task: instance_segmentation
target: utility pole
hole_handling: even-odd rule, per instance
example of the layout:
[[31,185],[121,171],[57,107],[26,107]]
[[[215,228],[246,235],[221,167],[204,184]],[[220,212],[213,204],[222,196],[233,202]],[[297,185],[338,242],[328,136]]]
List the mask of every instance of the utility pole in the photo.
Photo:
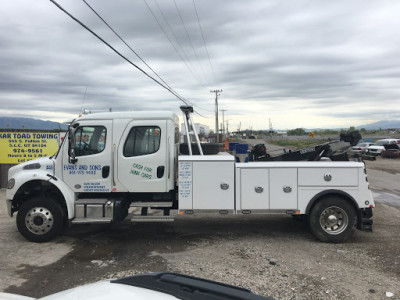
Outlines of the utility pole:
[[272,125],[271,118],[269,118],[269,132],[272,140],[273,133],[273,129]]
[[224,143],[225,137],[225,127],[224,116],[224,112],[228,110],[223,109],[223,111],[221,108],[222,116],[222,140]]
[[218,115],[218,97],[220,92],[222,92],[222,88],[221,90],[214,90],[209,92],[214,93],[215,93],[215,112],[216,116],[215,123],[215,129],[217,141],[218,144],[219,140],[219,132]]

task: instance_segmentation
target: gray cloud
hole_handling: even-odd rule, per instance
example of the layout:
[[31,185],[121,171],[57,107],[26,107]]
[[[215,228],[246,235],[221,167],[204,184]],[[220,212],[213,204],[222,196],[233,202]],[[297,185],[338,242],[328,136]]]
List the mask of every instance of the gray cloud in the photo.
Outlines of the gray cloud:
[[[159,27],[143,1],[88,1],[165,80],[184,97],[206,110],[213,111],[214,96],[209,91],[215,88],[223,89],[220,103],[231,115],[250,115],[264,112],[278,115],[298,108],[306,115],[317,109],[319,114],[335,118],[356,118],[360,121],[387,118],[399,118],[400,37],[397,33],[400,23],[400,3],[388,0],[378,2],[352,1],[337,1],[331,2],[311,0],[293,1],[196,1],[216,79],[214,79],[199,29],[192,1],[176,0],[191,38],[189,42],[173,1],[157,1],[185,52],[179,55],[189,57],[186,67]],[[11,111],[24,117],[30,110],[47,112],[47,117],[53,112],[71,114],[78,114],[82,105],[92,110],[112,107],[116,110],[143,109],[174,110],[178,113],[181,102],[128,64],[48,1],[39,2],[32,6],[29,0],[16,0],[0,3],[0,115]],[[135,63],[150,72],[86,6],[82,1],[58,1],[62,5]],[[163,25],[165,30],[170,33],[153,0],[146,0]],[[199,109],[202,114],[214,115],[210,112]],[[311,124],[295,124],[299,127],[312,126]],[[356,110],[357,105],[361,108],[355,113],[349,111]],[[175,43],[175,37],[169,36]],[[380,111],[379,106],[386,108]]]

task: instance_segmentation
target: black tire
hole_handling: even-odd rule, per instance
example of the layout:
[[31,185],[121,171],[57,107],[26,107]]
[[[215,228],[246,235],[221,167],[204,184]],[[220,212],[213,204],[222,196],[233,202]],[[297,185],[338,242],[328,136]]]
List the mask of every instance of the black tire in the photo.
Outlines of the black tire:
[[32,242],[46,242],[52,239],[60,233],[64,224],[64,213],[62,208],[56,201],[51,198],[41,197],[37,197],[23,203],[18,212],[16,220],[18,229],[22,236],[23,236],[28,240]]
[[320,240],[324,242],[337,243],[341,243],[352,237],[355,233],[357,221],[356,209],[348,202],[342,198],[331,196],[320,200],[312,209],[309,219],[310,228],[313,234]]
[[[203,143],[202,145],[201,143],[202,150],[204,155],[209,155],[218,154],[220,145],[216,143]],[[188,155],[189,153],[188,145],[187,143],[184,143],[180,144],[180,153],[184,155]],[[192,147],[192,151],[193,155],[199,155],[200,153],[196,143],[192,143],[191,145]]]

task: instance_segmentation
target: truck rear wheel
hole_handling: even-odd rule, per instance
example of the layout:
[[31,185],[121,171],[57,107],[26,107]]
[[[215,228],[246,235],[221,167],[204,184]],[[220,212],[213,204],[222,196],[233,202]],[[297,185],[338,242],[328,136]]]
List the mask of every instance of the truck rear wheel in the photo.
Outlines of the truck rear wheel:
[[352,205],[342,198],[338,197],[327,197],[317,203],[312,210],[309,219],[310,228],[314,235],[320,240],[324,242],[339,243],[343,242],[353,236],[356,229],[356,211]]
[[64,214],[62,208],[57,202],[50,198],[37,197],[23,203],[18,212],[16,220],[18,229],[22,236],[23,236],[30,241],[35,242],[45,242],[50,240],[59,234],[62,229],[64,220],[63,219]]

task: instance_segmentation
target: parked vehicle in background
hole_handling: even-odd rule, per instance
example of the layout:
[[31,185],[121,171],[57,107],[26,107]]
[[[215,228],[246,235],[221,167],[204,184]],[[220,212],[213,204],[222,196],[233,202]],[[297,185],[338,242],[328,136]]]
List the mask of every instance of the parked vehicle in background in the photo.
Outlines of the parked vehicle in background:
[[398,139],[383,139],[378,141],[372,145],[368,147],[367,154],[372,155],[381,155],[382,151],[385,150],[384,144],[385,145],[396,144],[400,144],[400,140]]
[[384,148],[386,148],[382,151],[381,156],[384,158],[399,158],[400,156],[400,145],[398,144],[390,144],[388,145],[384,145]]
[[351,153],[354,154],[365,154],[367,152],[367,148],[374,144],[371,142],[361,142],[354,146],[352,148]]

